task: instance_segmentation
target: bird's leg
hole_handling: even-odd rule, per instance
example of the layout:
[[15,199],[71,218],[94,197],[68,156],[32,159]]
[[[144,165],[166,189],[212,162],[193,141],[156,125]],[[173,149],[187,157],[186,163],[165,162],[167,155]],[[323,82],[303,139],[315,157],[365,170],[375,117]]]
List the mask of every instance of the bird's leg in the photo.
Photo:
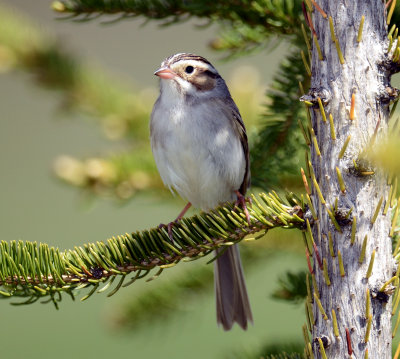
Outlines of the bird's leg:
[[165,224],[161,224],[160,223],[159,228],[167,227],[168,235],[171,241],[173,241],[172,230],[173,225],[178,223],[180,221],[191,206],[191,204],[189,201],[174,221],[170,222],[166,225]]
[[249,201],[251,207],[252,203],[251,198],[247,198],[238,191],[235,191],[235,192],[237,196],[237,200],[235,203],[235,207],[241,205],[241,207],[242,207],[246,217],[248,225],[250,226],[251,222],[250,221],[250,216],[247,208],[246,201]]
[[183,218],[183,217],[191,206],[191,204],[192,203],[188,202],[183,209],[179,214],[177,218],[176,218],[174,222],[177,222]]

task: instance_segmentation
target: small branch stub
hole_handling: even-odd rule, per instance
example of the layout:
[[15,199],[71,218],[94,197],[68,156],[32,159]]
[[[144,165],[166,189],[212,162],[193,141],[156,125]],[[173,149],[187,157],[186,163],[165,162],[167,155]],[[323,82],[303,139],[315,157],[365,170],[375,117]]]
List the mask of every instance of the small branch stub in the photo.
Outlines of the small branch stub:
[[327,120],[324,108],[320,97],[317,98],[318,103],[322,118],[325,123],[327,122]]
[[324,347],[323,343],[321,338],[318,338],[319,347],[321,355],[323,359],[327,359],[327,358]]
[[331,39],[334,44],[337,40],[334,29],[333,20],[331,16],[329,16],[329,23],[331,38]]
[[365,19],[365,18],[364,14],[361,18],[361,19],[358,31],[357,42],[360,43],[362,39],[363,28]]
[[336,135],[334,125],[333,118],[332,114],[329,114],[330,131],[332,140],[336,141]]
[[345,272],[343,263],[342,256],[340,250],[338,250],[338,260],[340,273],[341,277],[344,277],[345,276]]
[[305,56],[304,52],[302,51],[301,50],[301,55],[306,71],[309,77],[310,75],[311,77],[311,72],[310,67]]
[[369,236],[365,235],[361,249],[361,251],[359,259],[358,263],[359,262],[361,265],[363,262],[365,257],[367,244],[368,237]]
[[338,157],[339,159],[343,158],[345,152],[350,141],[351,137],[351,135],[349,135],[345,141],[340,152]]
[[353,352],[351,340],[350,332],[348,328],[345,328],[346,336],[347,350],[349,355],[351,356]]
[[373,252],[372,252],[368,268],[366,275],[367,280],[370,276],[371,276],[374,263],[375,258],[375,254],[376,252],[374,249]]
[[336,171],[337,175],[340,188],[341,192],[344,193],[345,193],[346,189],[345,183],[344,183],[342,175],[340,170],[339,167],[336,167]]
[[370,223],[373,225],[375,222],[379,213],[383,200],[383,197],[381,197],[379,201],[374,214],[372,218],[371,219]]
[[318,12],[320,12],[320,13],[323,17],[324,18],[326,19],[327,17],[327,15],[315,1],[316,0],[311,0],[312,3],[315,7]]
[[345,63],[345,58],[344,60],[343,54],[341,50],[340,45],[337,39],[335,42],[336,49],[338,54],[339,60],[342,65]]
[[320,61],[323,61],[324,59],[320,46],[318,40],[317,35],[314,34],[313,36],[314,40],[314,44],[315,43],[319,58]]
[[307,179],[304,172],[303,168],[301,168],[301,174],[304,186],[306,191],[308,195],[311,195],[311,191],[309,187]]
[[370,315],[367,320],[367,325],[364,341],[366,343],[368,342],[371,328],[372,320],[372,315]]
[[327,261],[325,257],[323,260],[323,271],[325,279],[326,285],[329,286],[331,285],[331,282],[329,277],[328,270]]
[[325,204],[326,203],[319,186],[315,178],[313,178],[313,183],[316,190],[319,198],[322,204]]
[[332,258],[335,258],[336,256],[334,251],[332,235],[330,231],[328,233],[328,237],[329,251]]
[[396,5],[396,0],[393,0],[388,13],[387,20],[387,24],[389,25],[391,21],[392,16]]
[[351,245],[353,245],[355,241],[356,237],[357,218],[358,217],[353,216],[351,232]]
[[317,156],[321,156],[321,154],[318,144],[316,136],[313,129],[311,129],[311,135],[314,146],[315,151],[316,151]]
[[333,330],[335,337],[339,338],[339,332],[337,320],[336,313],[334,309],[332,309],[332,318]]
[[369,288],[367,288],[366,293],[366,311],[365,318],[368,318],[370,315],[371,305],[370,292]]
[[350,119],[352,122],[355,118],[355,93],[353,93],[351,97],[351,101],[350,114]]
[[323,320],[328,320],[328,318],[324,309],[322,306],[322,304],[315,291],[314,294],[314,299],[316,302],[323,318],[325,319]]

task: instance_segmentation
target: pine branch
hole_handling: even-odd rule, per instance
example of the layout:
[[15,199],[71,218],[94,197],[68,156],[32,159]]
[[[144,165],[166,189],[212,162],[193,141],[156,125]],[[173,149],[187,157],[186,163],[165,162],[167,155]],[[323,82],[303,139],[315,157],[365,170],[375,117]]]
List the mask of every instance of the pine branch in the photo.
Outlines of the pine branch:
[[285,275],[285,276],[279,279],[280,288],[276,290],[273,294],[273,298],[297,303],[307,297],[306,278],[306,271],[300,271],[297,273],[293,273],[289,271]]
[[239,24],[227,24],[221,28],[220,32],[215,39],[211,41],[209,45],[213,49],[227,54],[224,58],[229,59],[235,56],[244,55],[249,55],[251,52],[260,51],[266,48],[270,45],[271,34],[266,32],[263,26],[251,26],[241,23]]
[[303,154],[302,150],[305,146],[304,140],[299,129],[298,120],[304,122],[305,116],[304,105],[298,101],[301,94],[299,90],[299,81],[303,81],[305,77],[305,72],[303,63],[301,59],[300,52],[298,50],[287,57],[287,59],[281,62],[278,73],[275,77],[271,88],[267,93],[267,97],[270,101],[266,107],[266,113],[264,116],[264,126],[260,131],[254,143],[251,147],[252,184],[265,188],[275,185],[282,180],[282,174],[294,175],[298,168],[299,154]]
[[68,14],[87,20],[103,15],[118,15],[122,18],[129,18],[142,16],[150,20],[161,20],[163,25],[166,25],[186,21],[191,17],[205,18],[210,21],[221,20],[233,23],[244,23],[250,26],[262,26],[270,32],[288,35],[293,34],[300,22],[299,18],[302,12],[300,3],[289,0],[282,0],[271,2],[242,0],[233,2],[194,0],[189,1],[179,0],[149,0],[145,1],[139,0],[121,0],[117,1],[101,0],[65,0],[63,1],[54,1],[52,7],[56,12]]
[[106,291],[117,278],[119,282],[108,295],[110,296],[120,289],[128,275],[134,273],[134,277],[123,286],[130,285],[138,279],[145,277],[154,269],[158,270],[149,280],[157,278],[164,269],[174,266],[181,261],[197,259],[209,255],[217,248],[232,245],[241,241],[247,236],[278,227],[287,228],[302,228],[304,223],[303,214],[306,208],[298,199],[291,195],[288,198],[290,205],[286,204],[276,193],[260,194],[259,199],[252,195],[253,204],[249,209],[251,220],[250,226],[243,211],[229,203],[210,212],[183,219],[180,223],[173,226],[173,242],[169,238],[167,230],[163,227],[114,237],[105,242],[89,243],[61,253],[56,249],[47,245],[20,241],[0,242],[0,283],[3,289],[0,294],[6,297],[25,297],[29,299],[22,304],[28,304],[47,297],[57,305],[63,292],[73,295],[75,290],[89,287],[91,291],[82,299],[86,299],[99,289],[100,284],[105,284],[98,292]]
[[129,138],[131,146],[130,150],[105,158],[87,158],[82,160],[62,155],[55,163],[55,173],[63,182],[85,189],[86,193],[100,195],[112,195],[119,199],[129,199],[136,191],[154,187],[162,187],[151,155],[148,137],[148,123],[151,105],[146,99],[106,76],[104,69],[96,68],[83,61],[64,48],[63,44],[35,25],[28,19],[0,5],[0,45],[2,53],[0,57],[0,68],[5,71],[18,70],[28,73],[38,86],[51,90],[56,90],[61,97],[61,108],[65,111],[77,111],[89,116],[93,121],[97,121],[107,137],[113,141],[125,137]]
[[105,133],[111,139],[126,137],[133,139],[137,147],[148,143],[142,139],[147,138],[149,110],[152,104],[146,105],[146,100],[138,95],[134,94],[131,90],[105,75],[106,71],[100,68],[96,68],[91,64],[86,63],[66,50],[61,42],[31,23],[28,19],[0,5],[0,44],[2,51],[0,66],[3,70],[17,69],[29,73],[38,85],[51,90],[58,90],[62,97],[62,110],[77,110],[100,122]]
[[143,1],[139,0],[130,0],[112,1],[102,0],[98,1],[86,0],[65,0],[61,1],[54,1],[52,6],[55,11],[64,14],[71,14],[64,19],[72,18],[81,21],[85,21],[106,15],[118,16],[113,21],[128,18],[144,17],[148,20],[157,21],[163,26],[184,22],[193,17],[205,19],[206,23],[203,27],[215,22],[222,26],[221,34],[211,43],[211,48],[228,52],[229,56],[246,53],[264,48],[268,45],[271,35],[280,35],[297,44],[300,33],[300,23],[302,11],[301,3],[290,0],[266,1],[259,0],[255,1],[243,0],[234,2],[193,0],[189,1],[177,0],[162,1],[156,0]]
[[240,351],[236,350],[228,353],[226,358],[233,359],[252,359],[256,358],[265,359],[303,359],[303,355],[299,354],[303,352],[304,347],[301,343],[293,342],[283,342],[278,342],[271,345],[267,345],[261,348],[254,349],[254,346],[253,346],[246,350]]
[[136,192],[152,188],[165,189],[154,165],[154,161],[151,153],[148,148],[141,148],[133,151],[116,154],[103,158],[95,157],[91,157],[80,159],[70,156],[63,155],[57,158],[54,164],[54,173],[59,179],[68,184],[84,190],[86,195],[102,196],[119,200],[128,200],[134,196]]
[[288,353],[280,353],[282,354],[273,355],[269,355],[265,358],[268,359],[301,359],[303,358],[302,354],[296,353],[286,354]]
[[[391,19],[391,24],[400,24],[400,4],[398,1],[395,5],[395,7],[392,18]],[[386,1],[386,3],[389,3],[389,1]],[[390,8],[390,3],[389,6],[388,11]]]

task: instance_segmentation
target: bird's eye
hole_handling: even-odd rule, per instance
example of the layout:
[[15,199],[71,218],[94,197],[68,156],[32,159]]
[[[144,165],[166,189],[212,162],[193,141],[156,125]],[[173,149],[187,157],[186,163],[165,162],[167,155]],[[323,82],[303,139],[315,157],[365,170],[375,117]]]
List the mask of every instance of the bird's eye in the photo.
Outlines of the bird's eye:
[[192,73],[194,71],[194,67],[192,66],[188,66],[185,68],[185,72],[188,74]]

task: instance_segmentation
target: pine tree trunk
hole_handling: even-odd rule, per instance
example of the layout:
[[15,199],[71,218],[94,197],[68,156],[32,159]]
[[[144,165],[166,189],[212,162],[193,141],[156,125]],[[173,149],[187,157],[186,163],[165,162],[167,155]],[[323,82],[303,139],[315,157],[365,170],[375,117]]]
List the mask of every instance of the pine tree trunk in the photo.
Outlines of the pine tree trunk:
[[[363,151],[386,134],[389,115],[390,85],[390,76],[386,51],[388,46],[385,4],[382,0],[346,1],[319,0],[318,4],[329,17],[325,18],[314,8],[312,20],[323,58],[319,58],[315,38],[312,54],[312,76],[310,93],[304,98],[314,104],[310,109],[313,128],[321,154],[319,156],[314,142],[311,146],[311,165],[310,176],[313,187],[312,198],[317,216],[316,220],[310,218],[313,236],[319,255],[313,254],[316,288],[312,289],[314,324],[312,332],[312,347],[315,358],[322,358],[320,344],[324,344],[327,358],[364,358],[368,349],[368,358],[384,359],[391,358],[391,284],[380,293],[381,286],[393,276],[394,266],[390,236],[391,220],[390,209],[383,215],[389,193],[388,178],[375,169],[371,169],[361,157]],[[345,62],[342,64],[335,44],[332,40],[329,21],[331,15],[333,22],[334,31]],[[357,41],[359,26],[363,15],[365,19],[361,42]],[[318,96],[322,101],[327,119],[325,123],[318,103]],[[329,116],[333,117],[336,140],[332,139]],[[341,191],[337,167],[343,178],[345,192]],[[350,111],[353,93],[355,102],[354,118]],[[350,139],[341,159],[339,154],[350,135]],[[342,256],[344,274],[340,272],[339,257]],[[332,212],[337,222],[337,229],[327,210]],[[334,313],[337,319],[338,333],[334,329]],[[373,263],[371,275],[367,274],[371,259]],[[325,319],[318,302],[318,298],[326,314]],[[329,235],[332,239],[333,248],[329,249]],[[376,221],[371,223],[378,206]],[[367,305],[372,316],[368,318]],[[352,244],[352,227],[355,231]],[[370,324],[370,333],[368,338],[367,331]],[[319,185],[321,197],[315,183]]]

